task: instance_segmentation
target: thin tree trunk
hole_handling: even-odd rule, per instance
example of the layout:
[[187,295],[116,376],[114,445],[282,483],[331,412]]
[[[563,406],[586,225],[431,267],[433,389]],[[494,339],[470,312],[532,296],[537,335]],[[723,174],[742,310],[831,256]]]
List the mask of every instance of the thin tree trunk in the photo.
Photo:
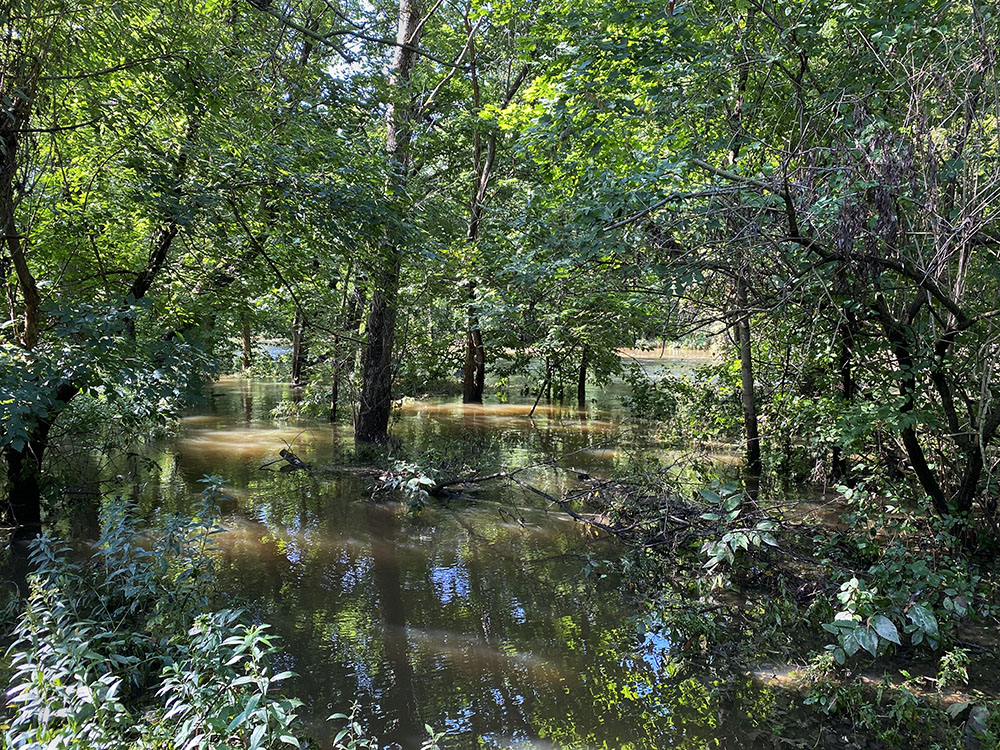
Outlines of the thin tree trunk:
[[305,338],[304,321],[300,310],[296,309],[293,322],[291,364],[291,378],[293,386],[303,386],[306,380],[306,372],[308,348]]
[[[854,400],[855,388],[853,373],[853,356],[854,346],[853,329],[851,321],[846,321],[840,333],[838,365],[839,381],[839,394],[845,407]],[[846,477],[848,473],[847,459],[842,446],[838,444],[833,447],[832,458],[832,478],[836,480]]]
[[[348,298],[346,308],[344,330],[354,338],[359,335],[363,316],[363,311],[365,304],[365,293],[362,274],[358,272],[355,276],[353,287]],[[334,382],[331,397],[330,422],[336,422],[338,414],[338,405],[340,400],[341,382],[345,381],[349,382],[356,368],[357,352],[351,347],[347,356],[342,356],[338,353],[335,364]]]
[[[746,440],[746,465],[748,493],[755,501],[762,469],[752,356],[749,301],[750,265],[746,250],[740,247],[736,280],[737,315],[737,340],[741,365],[741,401],[744,417],[744,429]],[[743,139],[743,107],[750,67],[748,59],[740,62],[737,82],[737,96],[730,118],[732,137],[730,161],[734,168],[737,166]],[[748,22],[752,19],[754,11],[750,8],[747,18]],[[739,204],[738,194],[735,201]]]
[[741,269],[737,279],[737,303],[740,317],[737,323],[737,334],[741,364],[741,401],[744,417],[744,427],[746,439],[746,471],[750,475],[758,478],[762,470],[755,392],[754,374],[752,360],[750,320],[747,283],[744,270]]
[[[0,235],[7,250],[9,262],[13,267],[23,305],[23,329],[21,333],[21,345],[28,350],[33,349],[38,342],[41,300],[35,279],[27,263],[24,250],[24,242],[18,230],[15,214],[18,201],[17,175],[22,135],[28,128],[40,69],[40,59],[14,51],[11,69],[0,72],[0,100],[8,102],[0,122]],[[7,42],[17,46],[19,41]]]
[[[495,165],[498,145],[498,131],[493,127],[486,137],[486,145],[484,150],[482,136],[478,131],[474,134],[473,147],[473,183],[466,240],[469,245],[475,245],[479,236],[488,189]],[[482,403],[485,381],[485,350],[480,323],[475,306],[476,285],[472,282],[469,289],[469,303],[466,323],[466,348],[463,372],[463,403]],[[472,83],[474,112],[478,113],[482,106],[477,64],[478,60],[470,22],[466,18],[466,29],[470,33],[469,50],[470,79]],[[509,84],[500,107],[506,108],[526,79],[528,70],[526,65]]]
[[245,374],[250,369],[253,363],[253,340],[249,317],[245,312],[241,316],[242,344],[242,369]]
[[[388,426],[392,402],[392,358],[402,259],[400,229],[392,226],[386,233],[382,246],[380,276],[375,279],[367,325],[367,342],[364,350],[361,400],[355,432],[356,442],[385,443],[388,439]],[[411,123],[414,105],[396,103],[407,99],[407,90],[416,59],[416,52],[419,41],[419,13],[415,0],[399,0],[397,40],[389,83],[391,95],[396,101],[390,101],[387,111],[386,148],[389,155],[389,175],[385,191],[393,200],[402,201],[405,192],[410,162]]]
[[588,347],[585,343],[582,349],[580,366],[579,369],[577,387],[577,404],[579,409],[586,409],[586,389],[588,366],[588,357],[589,351]]

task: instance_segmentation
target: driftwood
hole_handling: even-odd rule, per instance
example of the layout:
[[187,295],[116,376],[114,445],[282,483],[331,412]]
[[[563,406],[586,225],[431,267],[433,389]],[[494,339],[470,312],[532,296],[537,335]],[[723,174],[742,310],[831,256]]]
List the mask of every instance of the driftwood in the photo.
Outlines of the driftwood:
[[[584,492],[570,497],[556,497],[525,481],[516,475],[534,466],[528,466],[508,472],[503,471],[479,476],[455,478],[439,482],[427,491],[433,496],[445,496],[451,494],[447,488],[458,486],[474,486],[482,482],[499,479],[511,482],[521,488],[547,500],[558,507],[565,513],[575,520],[605,532],[620,539],[622,532],[630,529],[615,528],[594,518],[583,515],[574,510],[570,505],[572,501],[583,498],[591,494],[593,487],[589,488]],[[575,474],[578,480],[603,485],[607,484],[578,469],[567,469]],[[523,519],[515,519],[523,524]]]
[[307,464],[298,457],[291,451],[283,448],[279,453],[280,458],[262,465],[258,468],[263,469],[277,463],[286,462],[277,470],[282,473],[288,473],[299,470],[309,470],[313,468],[311,464]]

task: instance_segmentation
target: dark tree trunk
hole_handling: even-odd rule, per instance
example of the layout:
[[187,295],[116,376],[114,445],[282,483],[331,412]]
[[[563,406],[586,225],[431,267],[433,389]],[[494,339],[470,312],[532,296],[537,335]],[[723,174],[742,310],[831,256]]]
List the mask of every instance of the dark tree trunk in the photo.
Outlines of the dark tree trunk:
[[388,425],[391,411],[392,365],[392,346],[395,327],[400,268],[400,258],[396,255],[393,266],[387,269],[383,278],[373,294],[367,326],[367,342],[363,354],[362,391],[355,437],[358,442],[383,444],[388,441]]
[[756,404],[751,342],[750,318],[747,283],[744,272],[742,269],[737,279],[737,302],[740,317],[737,322],[737,336],[741,366],[741,402],[744,418],[744,428],[746,440],[746,470],[749,475],[757,477],[761,474],[762,468]]
[[474,308],[475,285],[470,285],[470,304],[468,309],[466,339],[466,347],[463,371],[463,403],[482,403],[485,384],[485,351],[478,319]]
[[579,369],[577,387],[577,404],[579,409],[586,409],[586,389],[588,366],[588,358],[589,350],[587,345],[584,345],[582,349],[580,366]]
[[15,451],[9,446],[4,449],[4,453],[8,476],[7,486],[9,522],[18,528],[17,534],[18,538],[31,538],[41,532],[41,496],[42,490],[41,463],[46,446],[36,440],[20,451]]
[[[13,268],[23,304],[23,327],[20,338],[23,347],[30,351],[37,344],[39,333],[41,299],[36,282],[25,257],[23,240],[17,225],[15,213],[20,197],[17,175],[20,165],[18,157],[23,134],[29,126],[36,87],[41,68],[39,58],[24,53],[19,49],[21,41],[8,41],[15,49],[8,70],[0,69],[0,97],[4,102],[4,110],[0,120],[0,244],[5,245],[9,263]],[[12,313],[11,321],[17,317]]]
[[307,375],[306,370],[307,366],[308,346],[305,337],[304,322],[301,311],[297,309],[294,317],[292,335],[291,370],[292,386],[302,386],[306,381]]
[[[367,341],[363,355],[362,393],[355,433],[356,442],[385,443],[388,439],[388,426],[392,402],[393,346],[402,260],[400,227],[389,227],[383,243],[380,264],[381,276],[375,279],[367,325]],[[389,176],[385,192],[395,201],[401,201],[404,197],[410,163],[409,151],[413,105],[391,101],[387,109],[386,147],[389,157]],[[397,41],[389,84],[394,100],[405,100],[419,40],[419,14],[415,0],[399,0]]]
[[241,317],[242,345],[242,369],[244,373],[248,371],[253,363],[253,340],[249,317],[244,313]]
[[948,514],[948,502],[935,472],[928,463],[914,425],[907,417],[915,408],[915,397],[917,384],[913,361],[906,335],[900,327],[893,323],[886,323],[885,328],[887,338],[892,342],[894,353],[901,376],[899,382],[899,393],[903,400],[900,410],[902,421],[906,426],[901,429],[901,438],[908,457],[920,484],[931,499],[936,512],[943,516]]
[[27,443],[18,451],[9,443],[3,450],[7,473],[6,499],[8,521],[17,527],[15,538],[26,539],[35,537],[41,531],[41,504],[44,487],[44,478],[42,472],[43,461],[48,448],[52,425],[65,407],[78,394],[78,388],[65,384],[58,387],[53,395],[53,405],[45,418],[41,419],[29,430]]

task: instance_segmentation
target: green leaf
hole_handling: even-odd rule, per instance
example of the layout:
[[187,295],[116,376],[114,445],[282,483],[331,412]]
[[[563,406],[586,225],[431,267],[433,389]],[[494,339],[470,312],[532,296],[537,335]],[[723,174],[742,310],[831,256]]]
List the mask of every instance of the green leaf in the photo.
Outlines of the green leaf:
[[901,643],[898,631],[895,625],[885,615],[876,615],[870,619],[870,625],[880,637],[887,641],[900,645]]
[[972,705],[970,701],[964,701],[952,704],[947,707],[946,710],[948,714],[952,719],[956,718],[968,708]]
[[860,648],[861,644],[858,638],[857,629],[845,633],[842,640],[842,645],[848,656],[854,656]]
[[933,611],[927,604],[913,604],[907,612],[907,615],[914,624],[924,633],[931,637],[937,638],[938,634],[938,623]]
[[860,628],[856,631],[858,641],[861,647],[873,656],[877,656],[878,640],[878,636],[875,630],[866,627]]
[[260,724],[253,731],[250,738],[250,750],[255,750],[260,747],[262,741],[267,728],[266,724]]
[[714,504],[718,504],[722,501],[720,495],[715,491],[707,489],[698,489],[699,493],[705,501]]

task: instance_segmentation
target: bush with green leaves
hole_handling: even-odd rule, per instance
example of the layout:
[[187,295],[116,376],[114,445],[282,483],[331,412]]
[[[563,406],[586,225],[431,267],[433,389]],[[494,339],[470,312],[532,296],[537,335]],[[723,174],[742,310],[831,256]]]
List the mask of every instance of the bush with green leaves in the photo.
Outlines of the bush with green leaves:
[[84,556],[47,535],[33,542],[30,593],[10,647],[11,669],[4,743],[7,748],[208,748],[235,747],[257,749],[301,744],[295,734],[297,701],[275,692],[290,672],[274,673],[268,661],[277,648],[265,625],[247,624],[236,610],[208,611],[213,573],[210,536],[215,533],[220,480],[211,477],[194,519],[170,519],[157,535],[141,536],[127,503],[119,499],[106,502],[102,514],[102,533],[94,549]]
[[689,374],[669,375],[654,381],[638,363],[626,368],[623,378],[629,387],[629,394],[624,399],[624,404],[636,419],[663,422],[671,435],[681,441],[734,441],[738,438],[741,413],[739,390],[739,363],[727,361],[700,366]]
[[[915,514],[894,488],[862,480],[855,487],[839,487],[850,505],[850,512],[843,517],[849,529],[835,536],[833,541],[845,547],[857,572],[841,583],[833,621],[822,625],[835,639],[827,648],[840,665],[861,649],[875,656],[900,645],[926,646],[934,650],[953,641],[960,620],[984,616],[992,612],[992,596],[988,585],[954,533],[955,518],[937,518],[925,510]],[[914,539],[924,540],[918,549],[914,544]]]

